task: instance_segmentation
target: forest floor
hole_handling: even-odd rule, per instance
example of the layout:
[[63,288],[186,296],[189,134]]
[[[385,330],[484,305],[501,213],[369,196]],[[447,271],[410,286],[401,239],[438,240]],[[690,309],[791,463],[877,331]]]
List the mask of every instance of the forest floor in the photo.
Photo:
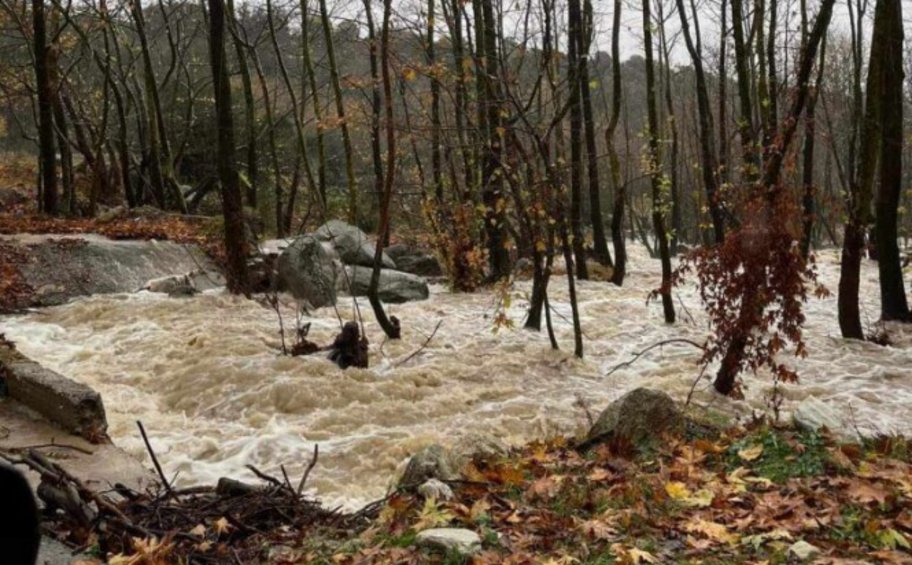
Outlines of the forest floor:
[[[136,540],[132,549],[108,558],[116,565],[147,563],[155,565],[177,562],[192,555],[195,562],[283,563],[488,563],[606,564],[611,563],[912,563],[912,442],[891,436],[867,441],[864,446],[837,445],[824,433],[804,431],[759,422],[717,433],[701,427],[685,439],[667,440],[636,448],[622,441],[599,445],[586,452],[578,452],[570,438],[531,443],[495,459],[475,459],[463,469],[464,480],[449,483],[455,494],[453,500],[439,501],[405,491],[396,492],[372,508],[369,520],[356,527],[326,527],[334,518],[302,528],[278,526],[268,531],[242,532],[229,520],[202,521],[191,532],[170,532],[163,540]],[[463,528],[475,531],[483,542],[472,557],[421,546],[416,535],[425,529],[443,527]]]

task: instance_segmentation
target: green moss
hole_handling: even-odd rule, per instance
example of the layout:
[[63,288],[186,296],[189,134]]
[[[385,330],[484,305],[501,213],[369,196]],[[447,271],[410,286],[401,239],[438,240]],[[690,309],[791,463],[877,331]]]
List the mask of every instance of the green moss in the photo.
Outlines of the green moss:
[[[749,466],[758,475],[769,479],[777,483],[782,483],[791,478],[811,476],[823,474],[830,459],[823,439],[817,431],[802,431],[793,437],[791,443],[785,432],[770,428],[764,428],[732,444],[727,453],[729,470],[742,466]],[[763,448],[762,454],[754,461],[746,462],[738,455],[740,451],[754,447],[759,443]]]

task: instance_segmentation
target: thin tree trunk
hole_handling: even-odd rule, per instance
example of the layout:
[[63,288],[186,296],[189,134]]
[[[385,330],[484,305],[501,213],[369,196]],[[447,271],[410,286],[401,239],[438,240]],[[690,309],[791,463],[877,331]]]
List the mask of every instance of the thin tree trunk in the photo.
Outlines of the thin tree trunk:
[[232,38],[241,79],[244,97],[244,119],[246,139],[247,181],[246,199],[248,207],[257,208],[257,188],[259,179],[255,108],[255,100],[249,66],[237,22],[233,0],[226,0],[227,13],[232,31]]
[[601,189],[599,179],[598,154],[595,131],[595,122],[592,106],[589,67],[589,53],[594,33],[593,20],[593,9],[591,0],[583,0],[583,15],[581,29],[581,40],[578,54],[579,58],[579,77],[580,81],[587,160],[588,188],[593,240],[593,251],[595,259],[600,263],[608,266],[612,266],[612,259],[608,248],[601,202]]
[[309,23],[310,19],[308,9],[307,0],[300,0],[301,14],[302,55],[304,67],[304,74],[309,84],[313,103],[314,118],[316,122],[316,135],[318,159],[317,170],[317,189],[321,203],[321,210],[324,215],[327,204],[326,169],[325,139],[322,120],[322,111],[311,54]]
[[652,33],[651,0],[643,0],[643,26],[645,50],[647,111],[648,125],[647,139],[649,154],[649,174],[652,188],[653,226],[658,245],[662,269],[662,279],[660,291],[664,315],[666,323],[675,323],[675,312],[671,294],[671,265],[669,244],[665,224],[665,199],[662,193],[661,169],[659,151],[657,106]]
[[376,36],[370,0],[364,0],[364,5],[366,16],[368,36],[371,79],[371,120],[370,129],[372,162],[374,177],[374,191],[376,195],[378,213],[382,207],[384,180],[380,134],[380,124],[382,107],[381,94],[381,81],[378,57],[378,42]]
[[575,260],[577,278],[583,280],[588,279],[588,273],[581,221],[582,175],[582,125],[583,121],[580,76],[580,53],[582,20],[580,0],[568,0],[568,11],[567,83],[570,90],[569,96],[570,132],[570,216],[569,221],[572,247]]
[[680,19],[686,46],[693,65],[696,84],[700,137],[700,148],[701,172],[713,229],[714,242],[719,245],[724,239],[724,221],[719,194],[718,175],[718,167],[713,139],[714,133],[708,88],[702,61],[703,56],[692,36],[683,0],[676,0],[677,9]]
[[357,223],[358,215],[358,195],[353,162],[354,157],[342,92],[333,42],[332,30],[327,9],[326,0],[319,0],[320,13],[330,73],[330,77],[333,90],[337,117],[339,119],[345,155],[345,167],[349,200],[348,220],[353,224]]
[[32,0],[33,38],[35,58],[35,69],[38,104],[39,161],[42,184],[40,209],[47,214],[54,215],[58,213],[59,199],[56,166],[56,149],[53,110],[53,88],[51,82],[49,64],[49,47],[47,43],[47,33],[44,0]]
[[[393,102],[389,58],[391,0],[384,0],[384,6],[381,37],[381,62],[386,124],[386,139],[387,157],[383,196],[380,212],[380,224],[379,231],[381,235],[389,232],[389,213],[396,167],[395,129],[393,107]],[[398,320],[387,317],[378,295],[382,255],[382,247],[378,242],[375,253],[372,274],[368,291],[368,296],[378,322],[389,339],[399,339],[401,330]]]
[[606,144],[608,152],[614,199],[611,227],[615,263],[611,281],[616,285],[621,286],[626,274],[626,265],[627,259],[623,228],[623,222],[626,200],[626,183],[622,183],[619,157],[615,146],[614,139],[620,116],[622,89],[621,79],[619,39],[621,26],[622,4],[621,0],[614,0],[611,61],[612,65],[612,88],[611,111],[609,123],[605,131]]
[[234,156],[235,150],[231,95],[231,89],[225,53],[225,8],[223,0],[208,0],[210,37],[209,36],[210,58],[213,77],[218,139],[218,152],[217,165],[221,188],[227,263],[226,275],[228,289],[235,294],[249,294],[249,282],[246,260],[247,250],[242,205],[242,196]]

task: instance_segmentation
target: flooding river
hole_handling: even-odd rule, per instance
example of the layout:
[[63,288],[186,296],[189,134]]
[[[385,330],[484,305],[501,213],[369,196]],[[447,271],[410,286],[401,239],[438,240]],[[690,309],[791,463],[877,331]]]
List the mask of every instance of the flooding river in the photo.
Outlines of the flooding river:
[[[634,247],[629,279],[622,289],[603,282],[580,282],[579,292],[586,351],[586,360],[573,359],[565,279],[556,277],[551,285],[555,324],[564,351],[551,351],[546,335],[520,330],[530,284],[517,283],[509,313],[517,327],[491,331],[497,300],[494,293],[454,294],[435,286],[429,300],[390,307],[403,322],[403,340],[385,343],[365,301],[360,303],[371,342],[371,369],[342,371],[321,357],[281,357],[276,315],[269,307],[214,291],[187,300],[146,293],[98,296],[0,321],[0,329],[25,353],[51,368],[101,391],[114,441],[140,458],[146,455],[134,421],[141,419],[168,474],[177,474],[177,484],[211,483],[221,476],[247,477],[246,463],[276,473],[281,463],[295,478],[308,461],[315,442],[320,444],[320,460],[309,483],[326,503],[352,507],[383,495],[395,470],[410,453],[431,442],[452,443],[470,434],[488,433],[513,443],[557,433],[573,433],[584,429],[586,419],[580,397],[596,411],[634,386],[656,386],[683,400],[698,372],[696,349],[672,345],[652,351],[631,366],[605,376],[613,366],[656,341],[677,336],[702,340],[707,329],[694,288],[679,289],[679,324],[665,326],[659,304],[646,305],[646,293],[659,284],[659,264]],[[896,346],[889,348],[839,339],[835,297],[810,302],[807,309],[808,358],[796,362],[802,383],[785,387],[785,412],[806,396],[818,396],[865,431],[912,433],[912,330],[897,328]],[[736,402],[718,397],[703,383],[697,387],[696,402],[743,415],[764,410],[771,380],[764,374],[746,379],[747,400]],[[862,316],[873,325],[879,314],[876,266],[865,264],[862,276]],[[320,309],[305,320],[312,323],[311,338],[318,343],[330,343],[339,326],[334,309]],[[838,275],[837,255],[824,252],[819,261],[822,282],[835,292]],[[439,321],[441,327],[426,348],[410,359],[406,359],[424,343]],[[340,300],[342,317],[352,316],[351,298]],[[285,320],[294,320],[293,304],[286,305]]]

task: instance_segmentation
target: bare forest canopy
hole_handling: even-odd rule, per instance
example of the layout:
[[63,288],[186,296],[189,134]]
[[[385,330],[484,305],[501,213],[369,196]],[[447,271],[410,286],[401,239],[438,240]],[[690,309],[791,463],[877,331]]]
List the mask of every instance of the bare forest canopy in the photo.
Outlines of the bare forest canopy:
[[[236,3],[231,0],[134,2],[0,1],[0,148],[37,156],[36,205],[48,215],[93,216],[107,206],[152,206],[193,215],[223,214],[229,289],[248,293],[246,218],[257,217],[265,232],[283,237],[330,218],[343,217],[389,241],[390,232],[418,234],[442,258],[454,289],[466,291],[507,277],[520,256],[531,262],[533,285],[527,327],[540,329],[555,259],[566,265],[578,356],[584,353],[573,284],[600,263],[618,286],[625,280],[627,239],[640,239],[663,266],[654,294],[669,324],[677,319],[671,289],[689,275],[697,281],[713,327],[703,360],[718,363],[717,390],[734,393],[737,372],[766,366],[783,379],[795,378],[775,357],[787,343],[801,350],[802,303],[816,291],[811,250],[823,246],[843,247],[838,316],[844,337],[864,338],[858,310],[859,263],[867,250],[879,259],[883,319],[909,321],[900,245],[911,233],[906,107],[911,93],[901,0],[724,0],[697,5],[681,0],[599,3],[577,0],[378,2],[334,4],[319,0]],[[378,245],[369,296],[387,335],[397,337],[400,322],[386,318],[376,292],[382,246]],[[638,52],[621,62],[621,35],[628,53],[633,36]],[[690,249],[675,268],[671,257]]]

